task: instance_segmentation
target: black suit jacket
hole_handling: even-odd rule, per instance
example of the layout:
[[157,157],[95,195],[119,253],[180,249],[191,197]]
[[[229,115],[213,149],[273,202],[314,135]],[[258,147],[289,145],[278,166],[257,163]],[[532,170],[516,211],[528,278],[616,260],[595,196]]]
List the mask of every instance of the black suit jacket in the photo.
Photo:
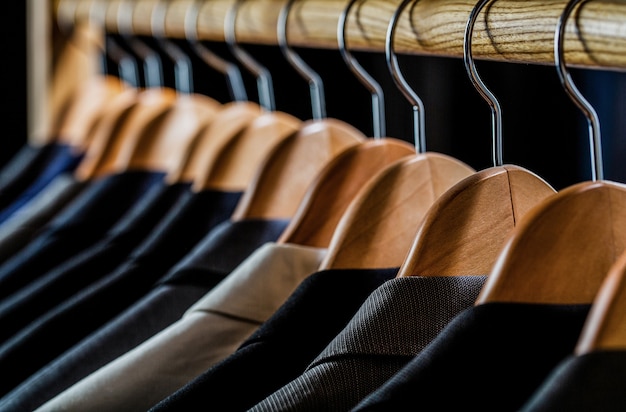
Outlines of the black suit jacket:
[[[217,410],[243,411],[252,406],[303,372],[307,366],[345,326],[373,290],[396,275],[397,268],[386,269],[354,270],[328,270],[315,273],[306,278],[283,305],[234,353],[155,406],[150,411],[198,411],[213,408]],[[233,387],[239,388],[236,397],[231,396]]]
[[358,405],[354,411],[425,410],[473,410],[505,412],[518,410],[558,363],[573,352],[589,309],[590,305],[543,305],[500,303],[490,303],[472,307],[457,316],[428,347],[381,387]]
[[626,351],[621,350],[607,351],[602,350],[578,356],[569,356],[555,368],[528,401],[520,410],[520,412],[539,412],[560,411],[581,412],[604,411],[602,412],[622,411],[626,410]]
[[39,406],[82,378],[126,352],[178,320],[188,308],[229,274],[233,269],[262,244],[277,239],[288,223],[283,220],[250,220],[237,222],[225,222],[211,231],[186,259],[176,266],[144,297],[32,376],[0,400],[0,410],[30,410]]
[[181,199],[180,204],[173,208],[150,234],[131,254],[124,262],[113,271],[53,308],[22,329],[0,346],[0,370],[12,370],[12,374],[3,376],[0,382],[0,394],[4,395],[32,374],[118,314],[150,290],[156,281],[193,248],[198,241],[217,224],[229,219],[241,195],[240,191],[235,193],[206,191],[199,193],[192,193]]

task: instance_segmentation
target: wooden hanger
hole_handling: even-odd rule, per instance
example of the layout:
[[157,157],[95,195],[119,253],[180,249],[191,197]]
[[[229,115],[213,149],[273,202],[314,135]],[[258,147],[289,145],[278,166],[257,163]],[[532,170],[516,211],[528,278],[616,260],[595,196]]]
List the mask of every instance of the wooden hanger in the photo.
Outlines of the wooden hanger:
[[600,288],[594,299],[574,352],[580,355],[596,351],[609,350],[616,350],[621,351],[626,350],[626,254],[624,251],[613,265],[604,279]]
[[460,181],[440,197],[428,211],[419,229],[407,256],[400,269],[398,277],[419,275],[427,276],[484,275],[490,273],[498,255],[511,231],[520,221],[530,208],[555,193],[554,189],[538,176],[530,171],[515,165],[502,165],[501,152],[501,123],[499,103],[480,79],[471,56],[471,36],[477,15],[488,0],[478,3],[473,9],[466,27],[464,46],[466,67],[475,87],[490,105],[493,117],[494,148],[494,167],[476,173]]
[[297,131],[282,141],[270,152],[254,177],[250,188],[245,192],[233,214],[233,219],[260,218],[272,219],[293,217],[308,187],[325,165],[342,151],[365,140],[365,136],[354,127],[336,119],[328,118],[320,121],[312,120],[303,123]]
[[344,10],[338,22],[338,38],[339,50],[347,65],[366,88],[370,91],[372,103],[373,137],[342,152],[326,166],[309,187],[294,217],[277,242],[327,248],[341,218],[357,194],[366,183],[380,172],[383,168],[401,158],[413,154],[415,149],[411,144],[395,138],[385,137],[385,120],[384,95],[380,86],[363,68],[347,49],[345,39],[347,16],[354,2],[352,0]]
[[[255,176],[250,188],[245,192],[233,214],[233,219],[263,218],[268,219],[293,218],[306,192],[307,188],[328,162],[342,151],[365,140],[365,135],[351,125],[337,119],[329,118],[325,116],[323,85],[319,77],[289,46],[287,39],[287,19],[292,2],[288,1],[281,9],[277,25],[278,42],[282,52],[288,61],[309,84],[313,115],[313,119],[303,123],[296,132],[279,143],[269,154]],[[233,35],[237,4],[230,9],[232,18],[226,20],[232,28],[226,32]],[[228,43],[234,45],[236,41]]]
[[[99,140],[93,149],[79,166],[77,172],[82,179],[96,177],[125,170],[138,169],[163,171],[169,173],[179,170],[189,157],[189,148],[200,134],[201,129],[210,121],[221,107],[219,103],[210,97],[190,92],[191,86],[181,81],[177,71],[177,87],[188,86],[181,93],[166,87],[152,87],[140,92],[135,102],[130,101],[120,109],[120,113],[112,113],[112,123],[104,123],[98,134]],[[177,66],[181,66],[181,61],[185,56],[171,44],[166,44],[165,51],[173,55]],[[156,60],[160,63],[160,59],[155,51]],[[193,77],[189,73],[188,80]]]
[[225,22],[225,38],[234,55],[239,61],[256,79],[259,97],[259,104],[243,100],[247,98],[238,67],[230,64],[216,56],[198,42],[196,30],[198,14],[198,4],[196,0],[188,10],[185,21],[186,34],[197,54],[205,60],[209,65],[227,76],[231,93],[236,102],[229,105],[220,113],[207,129],[200,143],[188,165],[186,173],[193,170],[194,176],[193,189],[197,191],[209,189],[231,191],[243,191],[248,189],[257,171],[264,160],[277,144],[298,130],[302,122],[293,116],[275,110],[271,74],[236,43],[235,26],[238,7],[238,1],[232,4]]
[[396,11],[390,22],[387,33],[386,54],[391,73],[400,89],[412,104],[415,116],[415,147],[412,154],[394,162],[383,169],[363,187],[342,217],[333,234],[327,254],[319,269],[352,268],[374,268],[397,267],[401,264],[415,235],[416,229],[434,200],[450,186],[474,172],[472,168],[457,159],[438,153],[425,152],[424,133],[424,110],[423,103],[402,77],[393,48],[393,42],[396,24],[402,11],[410,1],[406,0]]
[[557,35],[555,39],[555,61],[560,78],[568,94],[586,116],[590,129],[592,180],[573,185],[548,198],[533,208],[521,222],[508,241],[477,300],[478,304],[497,301],[566,304],[592,303],[608,271],[626,247],[626,185],[603,180],[599,122],[595,110],[581,95],[566,70],[563,54],[563,40],[566,20],[579,1],[575,0],[569,2],[557,24]]

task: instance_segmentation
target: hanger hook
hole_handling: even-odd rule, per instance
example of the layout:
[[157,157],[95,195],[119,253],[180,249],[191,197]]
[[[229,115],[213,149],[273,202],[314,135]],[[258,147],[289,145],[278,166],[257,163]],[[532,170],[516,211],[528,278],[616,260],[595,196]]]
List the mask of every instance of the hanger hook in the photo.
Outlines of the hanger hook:
[[404,0],[396,10],[393,15],[388,26],[385,41],[385,52],[387,64],[390,72],[395,83],[402,93],[412,106],[413,112],[414,137],[416,150],[420,154],[426,152],[425,133],[425,111],[423,102],[415,92],[409,85],[400,70],[396,54],[394,48],[394,42],[397,25],[402,12],[407,5],[414,0]]
[[338,45],[341,56],[358,80],[367,88],[371,95],[373,119],[373,136],[377,139],[385,136],[386,132],[385,117],[384,94],[382,88],[360,64],[354,57],[351,52],[347,49],[346,42],[347,20],[350,11],[352,7],[358,0],[350,0],[347,6],[340,15],[337,30]]
[[565,64],[564,45],[565,32],[567,20],[576,6],[587,0],[570,0],[558,20],[555,33],[555,41],[554,56],[555,64],[560,81],[568,95],[577,106],[577,107],[583,111],[588,123],[592,180],[594,181],[604,179],[603,172],[603,167],[601,141],[600,124],[598,116],[594,108],[584,97],[575,85]]
[[132,19],[134,10],[132,0],[121,0],[119,4],[116,16],[119,34],[125,39],[127,43],[140,58],[142,60],[144,69],[144,79],[145,87],[150,88],[161,88],[163,85],[163,65],[159,54],[144,43],[134,36]]
[[201,0],[196,0],[187,8],[184,20],[184,28],[185,36],[191,46],[197,55],[210,67],[226,76],[229,92],[233,101],[246,101],[248,98],[240,71],[238,66],[222,58],[203,45],[198,38],[197,28],[199,17],[200,3],[205,3]]
[[166,38],[166,19],[169,2],[164,0],[160,0],[155,5],[152,11],[150,22],[151,31],[153,36],[157,41],[161,48],[174,63],[175,83],[175,89],[178,93],[189,94],[193,91],[193,70],[191,60],[187,54],[173,42]]
[[287,29],[289,13],[295,0],[288,0],[282,7],[279,14],[277,26],[278,44],[283,54],[288,61],[304,79],[308,82],[310,90],[313,119],[318,120],[326,117],[324,90],[323,83],[319,75],[308,66],[296,52],[292,49],[288,43],[287,34]]
[[492,116],[492,155],[494,167],[503,165],[502,154],[502,117],[500,103],[492,93],[486,86],[478,74],[472,54],[472,36],[475,23],[480,12],[483,8],[490,0],[480,0],[474,7],[471,12],[466,26],[464,38],[464,61],[467,72],[473,85],[490,107]]
[[246,0],[235,0],[228,10],[225,20],[225,40],[231,51],[240,63],[251,73],[255,76],[257,84],[260,105],[268,111],[275,111],[275,104],[273,84],[271,75],[268,69],[262,65],[257,61],[239,45],[236,39],[236,21],[240,5]]

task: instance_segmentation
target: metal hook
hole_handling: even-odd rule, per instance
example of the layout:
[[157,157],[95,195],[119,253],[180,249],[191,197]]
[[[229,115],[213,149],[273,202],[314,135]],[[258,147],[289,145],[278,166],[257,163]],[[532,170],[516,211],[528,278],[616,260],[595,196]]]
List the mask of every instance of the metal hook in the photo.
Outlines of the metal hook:
[[150,88],[159,88],[163,86],[163,67],[160,55],[146,44],[133,35],[132,23],[133,9],[132,0],[123,0],[119,3],[117,17],[118,32],[135,53],[139,56],[143,63],[144,71],[144,79],[145,87]]
[[414,0],[404,0],[396,10],[389,23],[385,41],[385,49],[387,64],[393,79],[395,83],[405,97],[412,104],[413,114],[414,136],[416,151],[423,154],[426,150],[425,133],[425,111],[423,102],[410,86],[400,71],[398,60],[393,46],[397,24],[400,16],[405,7]]
[[[103,72],[108,73],[107,67],[106,54],[116,63],[119,77],[127,84],[133,87],[138,88],[140,84],[139,77],[139,71],[136,59],[121,47],[109,36],[105,35],[105,43],[103,53],[102,64]],[[96,22],[98,26],[104,26],[107,3],[105,0],[95,0],[90,4],[88,12],[88,18],[90,22]]]
[[232,4],[227,13],[225,21],[225,40],[231,51],[240,63],[250,72],[256,77],[260,105],[269,111],[275,111],[275,107],[274,92],[271,74],[267,69],[258,62],[248,53],[240,47],[236,39],[236,21],[238,12],[240,5],[244,0],[236,0]]
[[160,47],[174,63],[175,83],[175,88],[177,92],[187,94],[193,92],[193,72],[191,60],[188,55],[183,52],[175,43],[167,39],[166,34],[165,25],[168,6],[168,2],[161,0],[153,7],[150,24],[152,33]]
[[582,95],[573,82],[565,64],[564,43],[566,24],[568,18],[576,6],[586,0],[570,0],[566,6],[557,23],[555,34],[554,60],[561,83],[569,96],[572,100],[583,112],[587,120],[588,124],[592,181],[604,179],[601,142],[600,124],[598,116],[594,108]]
[[502,156],[502,118],[500,105],[498,101],[481,79],[477,71],[472,54],[471,44],[473,31],[476,19],[483,7],[487,4],[489,0],[480,0],[474,7],[471,12],[466,26],[464,38],[464,61],[467,72],[475,88],[489,105],[491,110],[492,118],[492,155],[494,167],[503,165]]
[[226,76],[229,92],[233,101],[245,101],[248,99],[247,95],[240,71],[238,66],[221,58],[206,47],[198,40],[197,27],[201,0],[196,0],[187,8],[184,21],[185,36],[191,46],[197,55],[210,67]]
[[361,83],[367,88],[371,95],[373,120],[373,134],[374,138],[380,138],[386,134],[385,119],[384,94],[380,84],[371,77],[348,50],[346,46],[347,17],[352,7],[358,0],[351,0],[340,16],[337,29],[337,34],[339,50],[342,57],[348,66]]
[[287,30],[288,18],[291,7],[295,0],[288,0],[281,9],[278,18],[277,29],[278,43],[283,54],[288,61],[304,79],[308,82],[310,90],[313,119],[318,120],[326,117],[324,90],[323,83],[318,74],[311,69],[293,49],[289,46],[287,38]]

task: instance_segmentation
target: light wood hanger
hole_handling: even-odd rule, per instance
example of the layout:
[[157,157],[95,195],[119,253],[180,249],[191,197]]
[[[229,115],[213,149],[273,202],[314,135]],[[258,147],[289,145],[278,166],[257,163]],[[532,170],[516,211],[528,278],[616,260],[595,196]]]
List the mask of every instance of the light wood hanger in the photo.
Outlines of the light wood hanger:
[[393,43],[396,25],[400,15],[410,0],[406,0],[398,8],[389,23],[386,40],[386,53],[388,65],[396,83],[413,106],[415,129],[415,147],[412,155],[399,159],[383,169],[363,187],[341,219],[332,237],[327,254],[319,269],[352,268],[379,268],[400,266],[415,235],[415,231],[430,206],[447,188],[475,171],[463,162],[446,155],[425,151],[424,110],[422,101],[408,85],[401,74],[393,47]]
[[339,18],[337,34],[339,50],[345,62],[358,79],[370,91],[372,103],[373,137],[342,152],[326,166],[309,187],[295,215],[277,242],[327,248],[339,221],[354,198],[364,185],[386,166],[399,159],[414,153],[415,149],[411,144],[398,139],[385,137],[385,122],[384,95],[380,86],[363,68],[348,50],[345,44],[345,37],[347,17],[352,6],[356,0],[351,0]]
[[489,0],[482,0],[472,9],[466,29],[464,43],[464,61],[471,80],[483,98],[489,103],[492,114],[494,167],[477,172],[457,183],[439,198],[428,211],[419,229],[397,276],[437,276],[482,275],[489,274],[509,234],[531,207],[555,193],[554,189],[537,175],[519,166],[502,164],[501,141],[501,115],[499,103],[479,77],[471,54],[471,40],[474,24],[480,11]]
[[[181,93],[167,87],[151,87],[140,92],[135,102],[130,101],[121,111],[121,115],[113,118],[113,124],[102,124],[103,131],[97,145],[79,166],[77,171],[82,178],[92,178],[125,170],[138,169],[162,171],[167,173],[179,170],[189,157],[189,148],[199,135],[201,130],[215,115],[222,108],[218,102],[209,97],[190,92],[190,85]],[[185,86],[177,72],[177,87]],[[121,16],[130,17],[124,11],[120,6],[118,12]],[[174,59],[184,58],[180,52]],[[131,26],[126,32],[133,32]],[[155,29],[155,33],[163,31]],[[176,65],[181,63],[176,59]],[[132,14],[130,20],[132,26]]]
[[566,20],[581,0],[574,0],[569,2],[558,22],[555,38],[555,63],[562,83],[569,96],[584,113],[589,125],[592,180],[573,185],[539,203],[524,218],[508,240],[478,299],[477,304],[499,301],[562,304],[577,304],[592,303],[607,273],[626,247],[626,185],[603,179],[599,120],[594,109],[573,84],[564,62],[563,45]]
[[579,355],[602,350],[626,350],[626,253],[622,253],[608,272],[594,300],[575,349],[575,353]]
[[[202,139],[201,147],[194,149],[194,158],[188,166],[196,169],[193,189],[199,191],[208,189],[232,191],[244,191],[248,189],[262,163],[277,144],[298,130],[302,122],[291,115],[275,110],[273,90],[271,75],[267,69],[263,67],[237,43],[235,26],[239,2],[231,4],[225,23],[225,39],[233,54],[246,69],[256,78],[260,103],[240,101],[246,96],[239,72],[222,64],[218,69],[228,76],[232,96],[238,101],[228,106],[221,112],[207,129]],[[197,8],[193,6],[187,17],[188,26],[186,31],[192,40],[196,38]],[[210,51],[196,45],[196,51],[210,64],[215,66],[217,56],[211,56]]]
[[250,188],[245,192],[233,215],[233,219],[260,218],[272,219],[293,217],[309,186],[316,176],[328,162],[342,151],[365,140],[365,135],[351,125],[339,120],[325,117],[323,90],[323,85],[319,77],[289,46],[287,38],[287,20],[292,1],[288,1],[283,7],[279,16],[277,27],[280,48],[288,61],[310,84],[313,119],[303,123],[296,132],[279,143],[270,153],[254,178]]

